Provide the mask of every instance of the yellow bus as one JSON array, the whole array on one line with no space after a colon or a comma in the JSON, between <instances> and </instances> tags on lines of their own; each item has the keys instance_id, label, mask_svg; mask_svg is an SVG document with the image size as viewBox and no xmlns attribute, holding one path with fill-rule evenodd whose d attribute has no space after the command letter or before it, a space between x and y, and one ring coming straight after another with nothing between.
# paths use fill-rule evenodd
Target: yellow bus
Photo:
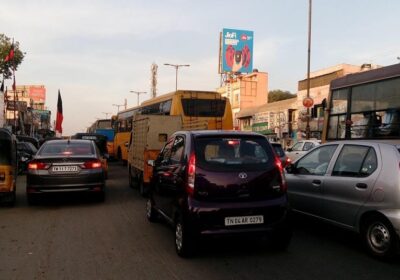
<instances>
[{"instance_id":1,"label":"yellow bus","mask_svg":"<svg viewBox=\"0 0 400 280\"><path fill-rule=\"evenodd\" d=\"M115 136L114 141L114 151L117 158L126 164L128 155L127 148L130 137L130 133L132 129L132 124L133 118L136 113L158 115L174 115L181 116L182 120L182 129L189 130L207 129L226 130L233 130L233 122L231 106L229 100L216 92L207 91L179 90L178 91L165 94L146 101L142 102L140 106L135 107L119 112L114 125Z\"/></svg>"}]
</instances>

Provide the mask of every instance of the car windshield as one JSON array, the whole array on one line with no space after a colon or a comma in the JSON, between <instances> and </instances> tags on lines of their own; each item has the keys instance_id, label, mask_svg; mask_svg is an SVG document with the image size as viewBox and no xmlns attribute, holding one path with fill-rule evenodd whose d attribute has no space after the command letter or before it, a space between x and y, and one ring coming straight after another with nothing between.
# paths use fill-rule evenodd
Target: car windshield
<instances>
[{"instance_id":1,"label":"car windshield","mask_svg":"<svg viewBox=\"0 0 400 280\"><path fill-rule=\"evenodd\" d=\"M262 170L269 166L273 163L273 158L272 151L269 147L267 140L265 139L253 137L227 137L225 138L219 137L196 138L195 144L196 158L196 162L198 166L206 169L221 170Z\"/></svg>"},{"instance_id":2,"label":"car windshield","mask_svg":"<svg viewBox=\"0 0 400 280\"><path fill-rule=\"evenodd\" d=\"M88 141L87 143L83 142L48 142L43 145L43 146L39 153L40 156L76 156L91 155L95 154L95 152L92 145Z\"/></svg>"}]
</instances>

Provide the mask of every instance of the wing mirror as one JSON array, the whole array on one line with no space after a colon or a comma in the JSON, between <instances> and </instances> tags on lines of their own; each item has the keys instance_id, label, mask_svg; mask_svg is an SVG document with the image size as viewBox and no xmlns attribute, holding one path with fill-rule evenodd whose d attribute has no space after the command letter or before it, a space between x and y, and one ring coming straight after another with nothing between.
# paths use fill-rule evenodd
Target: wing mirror
<instances>
[{"instance_id":1,"label":"wing mirror","mask_svg":"<svg viewBox=\"0 0 400 280\"><path fill-rule=\"evenodd\" d=\"M289 162L286 166L285 168L286 172L290 174L294 174L296 169L294 165L293 164Z\"/></svg>"}]
</instances>

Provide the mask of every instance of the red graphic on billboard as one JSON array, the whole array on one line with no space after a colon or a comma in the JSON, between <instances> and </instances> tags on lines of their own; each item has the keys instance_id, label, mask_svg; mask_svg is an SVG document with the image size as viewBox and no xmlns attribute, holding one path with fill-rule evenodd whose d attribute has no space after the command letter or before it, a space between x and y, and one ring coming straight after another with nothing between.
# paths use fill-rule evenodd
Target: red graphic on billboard
<instances>
[{"instance_id":1,"label":"red graphic on billboard","mask_svg":"<svg viewBox=\"0 0 400 280\"><path fill-rule=\"evenodd\" d=\"M46 98L46 90L44 86L30 86L29 89L29 97L35 102L37 102L44 103Z\"/></svg>"}]
</instances>

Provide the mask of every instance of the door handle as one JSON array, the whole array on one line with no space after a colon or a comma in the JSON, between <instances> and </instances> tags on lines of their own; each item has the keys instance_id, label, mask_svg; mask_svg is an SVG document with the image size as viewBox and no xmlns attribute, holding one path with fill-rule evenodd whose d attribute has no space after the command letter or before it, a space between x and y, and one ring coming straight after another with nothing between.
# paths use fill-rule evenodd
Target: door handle
<instances>
[{"instance_id":1,"label":"door handle","mask_svg":"<svg viewBox=\"0 0 400 280\"><path fill-rule=\"evenodd\" d=\"M316 179L312 181L313 186L314 185L318 185L318 187L321 183L321 180Z\"/></svg>"},{"instance_id":2,"label":"door handle","mask_svg":"<svg viewBox=\"0 0 400 280\"><path fill-rule=\"evenodd\" d=\"M358 183L357 182L356 187L362 189L366 189L367 188L367 184L363 183Z\"/></svg>"}]
</instances>

